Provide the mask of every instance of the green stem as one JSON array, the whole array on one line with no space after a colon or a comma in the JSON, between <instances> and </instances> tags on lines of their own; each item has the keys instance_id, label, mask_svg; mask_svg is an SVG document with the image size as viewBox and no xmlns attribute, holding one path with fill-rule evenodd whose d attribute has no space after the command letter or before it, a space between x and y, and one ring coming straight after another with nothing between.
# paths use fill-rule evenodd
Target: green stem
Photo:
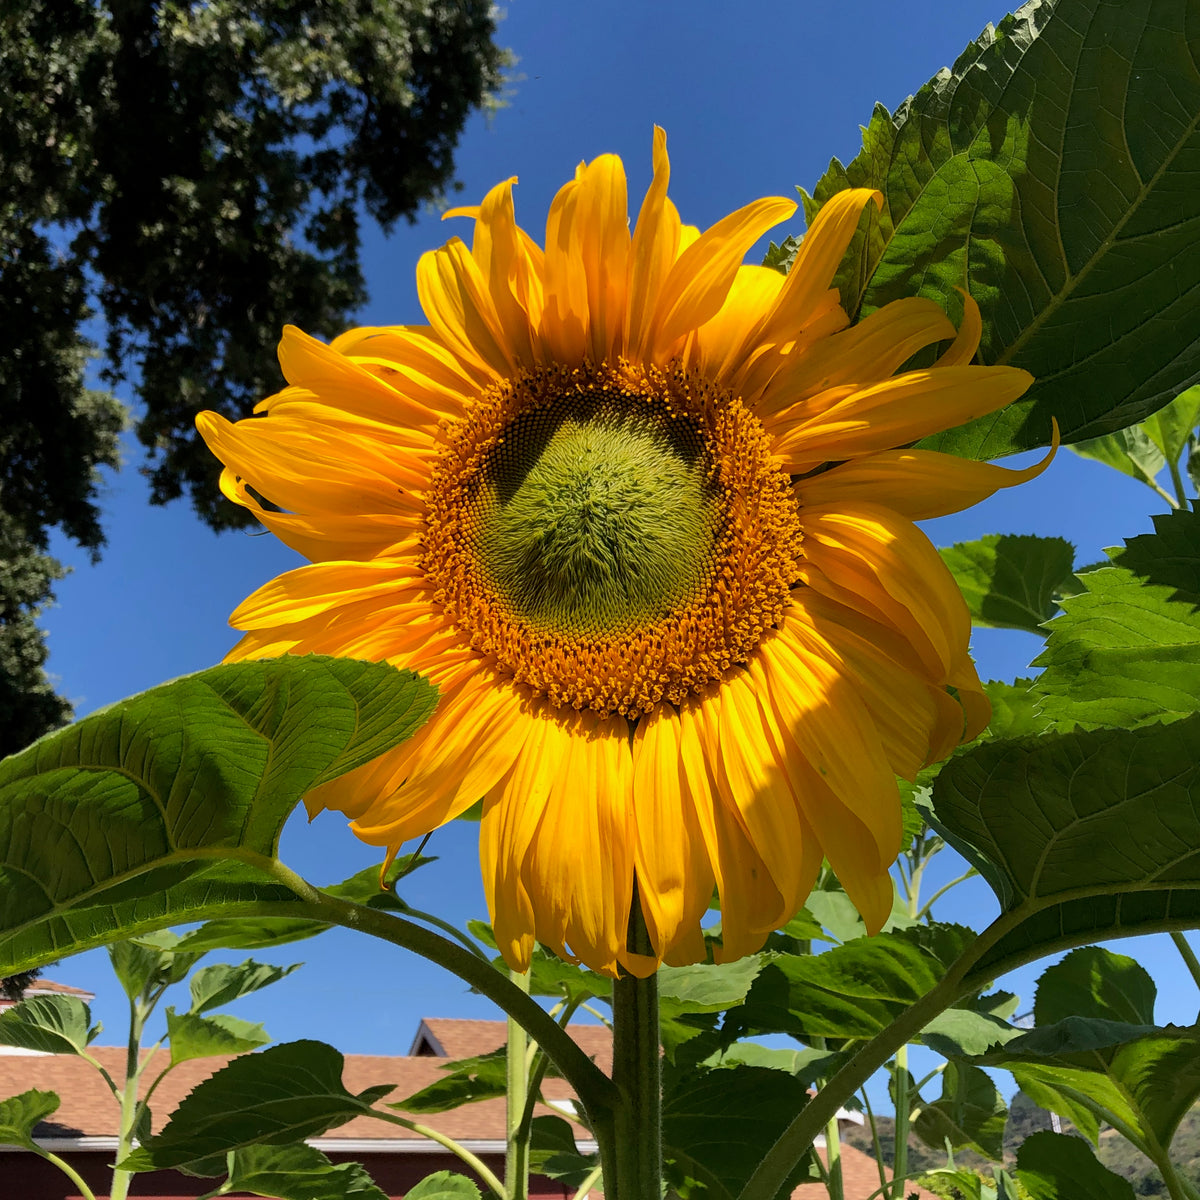
<instances>
[{"instance_id":1,"label":"green stem","mask_svg":"<svg viewBox=\"0 0 1200 1200\"><path fill-rule=\"evenodd\" d=\"M521 1118L518 1135L528 1142L542 1083L549 1065L549 1059L534 1042L530 1047L534 1052L530 1058L527 1093L524 1112ZM561 1005L560 1009L554 1014L559 1025L565 1029L574 1013L582 1001L582 996ZM564 1118L571 1115L563 1111Z\"/></svg>"},{"instance_id":2,"label":"green stem","mask_svg":"<svg viewBox=\"0 0 1200 1200\"><path fill-rule=\"evenodd\" d=\"M1188 943L1183 933L1176 931L1171 931L1170 936L1187 967L1196 985L1200 989L1200 961Z\"/></svg>"},{"instance_id":3,"label":"green stem","mask_svg":"<svg viewBox=\"0 0 1200 1200\"><path fill-rule=\"evenodd\" d=\"M592 1120L601 1122L621 1098L616 1086L535 1001L487 962L439 934L403 918L323 893L276 859L267 863L257 862L301 899L307 912L298 913L299 906L289 905L289 912L363 932L409 950L447 969L517 1020L542 1047L577 1094Z\"/></svg>"},{"instance_id":4,"label":"green stem","mask_svg":"<svg viewBox=\"0 0 1200 1200\"><path fill-rule=\"evenodd\" d=\"M1155 1164L1159 1169L1170 1196L1172 1200L1190 1200L1185 1190L1181 1179L1168 1155L1164 1152L1162 1156L1155 1160Z\"/></svg>"},{"instance_id":5,"label":"green stem","mask_svg":"<svg viewBox=\"0 0 1200 1200\"><path fill-rule=\"evenodd\" d=\"M831 1200L844 1200L844 1193L840 1149L840 1130L836 1115L826 1123L826 1143L828 1167L828 1193Z\"/></svg>"},{"instance_id":6,"label":"green stem","mask_svg":"<svg viewBox=\"0 0 1200 1200\"><path fill-rule=\"evenodd\" d=\"M657 975L642 979L623 974L613 984L613 1082L619 1089L623 1102L615 1109L612 1127L595 1129L601 1152L606 1200L658 1200L661 1193L662 1165L661 1124L661 1061L658 1008ZM649 955L653 952L635 889L628 944L631 952Z\"/></svg>"},{"instance_id":7,"label":"green stem","mask_svg":"<svg viewBox=\"0 0 1200 1200\"><path fill-rule=\"evenodd\" d=\"M1149 487L1168 503L1173 511L1181 506L1174 497L1154 481L1145 481Z\"/></svg>"},{"instance_id":8,"label":"green stem","mask_svg":"<svg viewBox=\"0 0 1200 1200\"><path fill-rule=\"evenodd\" d=\"M881 1186L880 1191L885 1193L889 1186L878 1130L877 1124L867 1092L864 1087L860 1093L871 1132L873 1148Z\"/></svg>"},{"instance_id":9,"label":"green stem","mask_svg":"<svg viewBox=\"0 0 1200 1200\"><path fill-rule=\"evenodd\" d=\"M408 918L425 923L441 930L453 938L476 956L486 961L491 962L484 950L467 935L437 916L412 907L402 901L403 905L403 910Z\"/></svg>"},{"instance_id":10,"label":"green stem","mask_svg":"<svg viewBox=\"0 0 1200 1200\"><path fill-rule=\"evenodd\" d=\"M382 1120L398 1125L429 1139L444 1147L478 1175L488 1189L494 1193L498 1200L509 1200L505 1187L483 1161L452 1138L432 1128L399 1116L372 1109L369 1114Z\"/></svg>"},{"instance_id":11,"label":"green stem","mask_svg":"<svg viewBox=\"0 0 1200 1200\"><path fill-rule=\"evenodd\" d=\"M1179 508L1187 510L1188 500L1181 473L1178 458L1169 463L1170 475L1176 495Z\"/></svg>"},{"instance_id":12,"label":"green stem","mask_svg":"<svg viewBox=\"0 0 1200 1200\"><path fill-rule=\"evenodd\" d=\"M83 1200L96 1200L95 1195L86 1183L70 1164L55 1154L32 1143L31 1148L39 1155L62 1171L72 1182L78 1190Z\"/></svg>"},{"instance_id":13,"label":"green stem","mask_svg":"<svg viewBox=\"0 0 1200 1200\"><path fill-rule=\"evenodd\" d=\"M585 1177L574 1195L573 1200L583 1200L600 1179L602 1172L602 1168L598 1165Z\"/></svg>"},{"instance_id":14,"label":"green stem","mask_svg":"<svg viewBox=\"0 0 1200 1200\"><path fill-rule=\"evenodd\" d=\"M846 1097L851 1095L934 1017L962 994L970 962L960 960L937 985L907 1008L895 1021L863 1046L830 1080L804 1108L764 1157L739 1195L739 1200L774 1200L793 1168Z\"/></svg>"},{"instance_id":15,"label":"green stem","mask_svg":"<svg viewBox=\"0 0 1200 1200\"><path fill-rule=\"evenodd\" d=\"M978 875L977 869L973 867L965 872L936 891L932 897L921 908L917 915L918 919L922 919L931 914L934 903L949 891L966 880Z\"/></svg>"},{"instance_id":16,"label":"green stem","mask_svg":"<svg viewBox=\"0 0 1200 1200\"><path fill-rule=\"evenodd\" d=\"M141 1040L147 1011L140 997L130 999L130 1022L126 1053L125 1078L120 1097L120 1116L118 1145L114 1161L120 1163L130 1154L138 1107L138 1087L141 1071L140 1054ZM126 1200L132 1174L114 1167L109 1200Z\"/></svg>"},{"instance_id":17,"label":"green stem","mask_svg":"<svg viewBox=\"0 0 1200 1200\"><path fill-rule=\"evenodd\" d=\"M904 1200L905 1179L908 1169L908 1140L910 1109L909 1094L908 1048L906 1043L897 1049L895 1057L895 1110L892 1200Z\"/></svg>"},{"instance_id":18,"label":"green stem","mask_svg":"<svg viewBox=\"0 0 1200 1200\"><path fill-rule=\"evenodd\" d=\"M529 1181L529 1133L524 1124L529 1089L528 1036L524 1027L509 1014L507 1021L506 1070L506 1134L505 1186L510 1200L527 1200ZM510 971L510 981L525 994L529 995L530 973Z\"/></svg>"}]
</instances>

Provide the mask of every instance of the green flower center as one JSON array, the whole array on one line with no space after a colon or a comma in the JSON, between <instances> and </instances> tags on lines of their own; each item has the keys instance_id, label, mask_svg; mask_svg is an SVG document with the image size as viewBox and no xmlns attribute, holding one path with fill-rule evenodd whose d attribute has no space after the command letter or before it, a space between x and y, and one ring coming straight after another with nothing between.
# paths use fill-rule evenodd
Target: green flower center
<instances>
[{"instance_id":1,"label":"green flower center","mask_svg":"<svg viewBox=\"0 0 1200 1200\"><path fill-rule=\"evenodd\" d=\"M705 585L712 571L715 537L720 524L720 492L702 434L688 418L672 414L660 400L592 389L520 414L486 455L479 469L473 544L479 568L514 615L534 626L582 636L610 635L661 618L690 601Z\"/></svg>"}]
</instances>

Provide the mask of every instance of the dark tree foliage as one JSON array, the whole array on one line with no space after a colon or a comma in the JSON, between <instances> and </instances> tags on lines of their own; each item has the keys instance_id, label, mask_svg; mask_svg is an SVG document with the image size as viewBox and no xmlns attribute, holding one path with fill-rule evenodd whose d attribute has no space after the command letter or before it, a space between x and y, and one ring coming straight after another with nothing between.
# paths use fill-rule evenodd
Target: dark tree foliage
<instances>
[{"instance_id":1,"label":"dark tree foliage","mask_svg":"<svg viewBox=\"0 0 1200 1200\"><path fill-rule=\"evenodd\" d=\"M469 113L494 104L507 57L497 46L489 0L0 0L0 508L6 520L0 552L0 754L70 711L42 687L44 651L31 618L48 599L58 566L44 556L48 530L57 527L93 553L104 542L94 500L98 466L114 465L123 412L115 400L84 385L90 345L82 330L94 312L104 332L108 387L130 378L137 396L135 430L148 452L152 499L159 504L188 493L199 515L216 529L246 522L245 510L221 502L215 485L218 468L194 432L194 415L207 407L237 418L280 385L272 348L288 321L327 337L341 330L365 299L358 224L364 214L384 224L409 217L452 185L453 151ZM11 726L23 697L30 697L27 724Z\"/></svg>"},{"instance_id":2,"label":"dark tree foliage","mask_svg":"<svg viewBox=\"0 0 1200 1200\"><path fill-rule=\"evenodd\" d=\"M22 999L25 991L42 973L42 968L36 968L8 977L0 977L0 997L9 1000L18 1001Z\"/></svg>"}]
</instances>

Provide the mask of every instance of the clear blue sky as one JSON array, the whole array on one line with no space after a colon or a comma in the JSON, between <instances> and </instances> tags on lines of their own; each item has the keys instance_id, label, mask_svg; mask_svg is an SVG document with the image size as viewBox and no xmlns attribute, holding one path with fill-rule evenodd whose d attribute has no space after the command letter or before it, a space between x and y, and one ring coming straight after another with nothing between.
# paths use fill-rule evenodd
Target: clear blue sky
<instances>
[{"instance_id":1,"label":"clear blue sky","mask_svg":"<svg viewBox=\"0 0 1200 1200\"><path fill-rule=\"evenodd\" d=\"M611 150L626 161L633 213L649 180L652 125L668 130L673 196L685 221L704 227L754 198L814 185L831 157L852 158L876 99L894 108L1006 10L983 0L843 0L839 4L674 2L528 0L509 7L498 36L519 57L507 107L489 120L472 120L457 152L462 203L475 203L496 181L517 174L517 218L540 241L549 201L580 160ZM267 535L212 534L183 506L149 507L138 445L129 439L122 472L104 479L102 502L109 543L99 567L65 544L55 549L76 570L58 587L58 606L45 616L52 652L49 667L80 713L218 661L232 641L226 615L248 592L300 560ZM229 1011L265 1023L275 1038L324 1037L348 1052L405 1053L421 1016L498 1016L489 1004L425 962L349 932L337 931L260 958L308 962L304 970ZM1080 565L1098 559L1103 548L1148 528L1158 500L1134 482L1064 451L1040 479L957 517L931 523L930 536L941 545L994 532L1063 535L1075 544ZM421 322L413 280L417 255L470 225L430 216L387 237L368 233L365 261L371 296L362 324ZM435 835L430 850L442 859L412 879L406 897L454 922L485 915L473 826L458 824ZM310 828L297 816L284 835L284 860L318 884L332 882L376 861L375 852L357 842L337 816L326 814ZM1126 942L1116 947L1143 960L1160 981L1160 1020L1192 1021L1196 995L1165 937ZM95 991L106 1044L121 1041L126 1014L103 951L96 951L58 965L51 977ZM975 643L981 676L1010 679L1023 672L1038 645L1029 635L981 630ZM953 916L982 928L996 909L985 887L964 888ZM1031 1002L1033 970L1011 983Z\"/></svg>"}]
</instances>

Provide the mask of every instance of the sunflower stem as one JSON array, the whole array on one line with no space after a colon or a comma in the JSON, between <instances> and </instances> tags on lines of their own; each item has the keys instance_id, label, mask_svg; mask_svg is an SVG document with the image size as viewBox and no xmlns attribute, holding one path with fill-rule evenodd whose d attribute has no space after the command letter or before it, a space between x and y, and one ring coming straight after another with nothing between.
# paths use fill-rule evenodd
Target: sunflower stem
<instances>
[{"instance_id":1,"label":"sunflower stem","mask_svg":"<svg viewBox=\"0 0 1200 1200\"><path fill-rule=\"evenodd\" d=\"M660 1039L656 974L643 979L624 974L613 983L613 1079L623 1098L613 1114L612 1145L602 1148L605 1200L660 1200L662 1175ZM631 914L628 946L633 953L654 955L636 893Z\"/></svg>"},{"instance_id":2,"label":"sunflower stem","mask_svg":"<svg viewBox=\"0 0 1200 1200\"><path fill-rule=\"evenodd\" d=\"M510 1200L527 1200L529 1187L529 1131L524 1120L529 1088L528 1035L523 1026L510 1014L507 1019L507 1048L506 1052L507 1074L507 1134L505 1176L505 1186ZM511 982L528 996L530 988L530 972L510 971L509 976Z\"/></svg>"}]
</instances>

